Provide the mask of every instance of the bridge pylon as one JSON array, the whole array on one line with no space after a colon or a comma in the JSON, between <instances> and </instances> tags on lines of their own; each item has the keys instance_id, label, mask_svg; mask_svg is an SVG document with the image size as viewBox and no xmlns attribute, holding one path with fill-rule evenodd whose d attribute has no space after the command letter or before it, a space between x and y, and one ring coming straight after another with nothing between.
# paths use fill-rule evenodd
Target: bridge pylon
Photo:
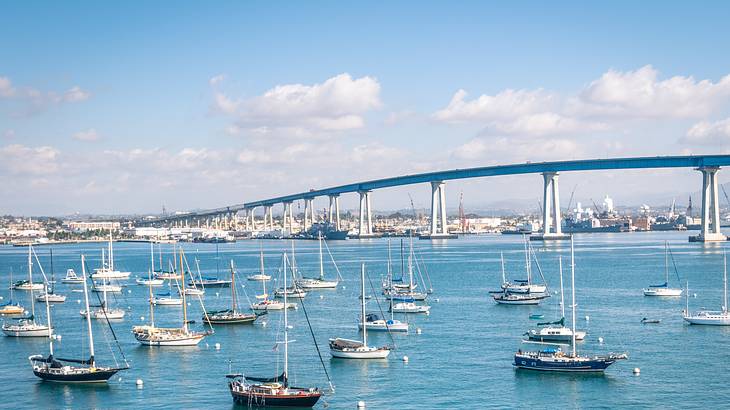
<instances>
[{"instance_id":1,"label":"bridge pylon","mask_svg":"<svg viewBox=\"0 0 730 410\"><path fill-rule=\"evenodd\" d=\"M724 241L728 238L720 232L720 219L719 202L717 174L720 168L716 166L700 167L696 169L701 172L703 177L702 200L701 225L700 235L688 237L690 242L709 242Z\"/></svg>"},{"instance_id":2,"label":"bridge pylon","mask_svg":"<svg viewBox=\"0 0 730 410\"><path fill-rule=\"evenodd\" d=\"M543 222L542 220L543 233L530 236L530 240L558 240L569 239L571 235L562 233L561 225L562 221L560 207L559 195L558 172L543 172L544 187L543 196Z\"/></svg>"}]
</instances>

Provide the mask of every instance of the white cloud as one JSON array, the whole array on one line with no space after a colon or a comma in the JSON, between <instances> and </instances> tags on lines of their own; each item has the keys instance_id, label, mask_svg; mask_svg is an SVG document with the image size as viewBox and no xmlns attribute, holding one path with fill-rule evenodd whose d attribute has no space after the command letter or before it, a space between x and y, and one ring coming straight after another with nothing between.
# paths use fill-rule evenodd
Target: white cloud
<instances>
[{"instance_id":1,"label":"white cloud","mask_svg":"<svg viewBox=\"0 0 730 410\"><path fill-rule=\"evenodd\" d=\"M687 132L687 134L679 141L682 142L697 145L726 145L730 144L730 118L714 122L702 121L693 125Z\"/></svg>"},{"instance_id":2,"label":"white cloud","mask_svg":"<svg viewBox=\"0 0 730 410\"><path fill-rule=\"evenodd\" d=\"M482 137L473 139L455 148L451 153L452 158L459 160L477 161L481 164L501 164L533 160L538 159L542 160L574 158L584 156L585 152L575 141L563 138L540 139L536 140L531 138L494 137L486 138Z\"/></svg>"},{"instance_id":3,"label":"white cloud","mask_svg":"<svg viewBox=\"0 0 730 410\"><path fill-rule=\"evenodd\" d=\"M75 86L65 92L62 98L63 101L68 102L79 102L87 100L91 97L91 93L87 91L83 90L78 86Z\"/></svg>"},{"instance_id":4,"label":"white cloud","mask_svg":"<svg viewBox=\"0 0 730 410\"><path fill-rule=\"evenodd\" d=\"M374 161L378 162L383 161L391 161L405 157L407 155L402 150L394 147L389 147L377 142L375 143L365 144L356 146L352 149L352 153L350 155L352 162L360 163Z\"/></svg>"},{"instance_id":5,"label":"white cloud","mask_svg":"<svg viewBox=\"0 0 730 410\"><path fill-rule=\"evenodd\" d=\"M525 115L547 111L554 103L555 97L541 89L533 91L507 89L493 96L484 94L471 101L466 100L467 92L462 89L455 93L447 107L433 114L433 117L437 120L450 123L479 122L515 119Z\"/></svg>"},{"instance_id":6,"label":"white cloud","mask_svg":"<svg viewBox=\"0 0 730 410\"><path fill-rule=\"evenodd\" d=\"M7 77L0 77L0 97L4 97L7 98L15 96L16 91L12 84L11 80Z\"/></svg>"},{"instance_id":7,"label":"white cloud","mask_svg":"<svg viewBox=\"0 0 730 410\"><path fill-rule=\"evenodd\" d=\"M268 90L261 95L248 99L232 99L222 92L216 91L214 95L214 106L219 112L230 115L234 118L237 133L241 131L266 130L267 135L283 134L295 131L298 136L306 136L321 132L334 132L362 128L365 124L364 114L381 106L380 97L380 85L376 79L368 76L354 79L347 73L330 78L321 83L311 85L295 84L280 85Z\"/></svg>"},{"instance_id":8,"label":"white cloud","mask_svg":"<svg viewBox=\"0 0 730 410\"><path fill-rule=\"evenodd\" d=\"M7 129L3 134L3 137L6 138L13 138L17 135L16 134L15 130L11 129Z\"/></svg>"},{"instance_id":9,"label":"white cloud","mask_svg":"<svg viewBox=\"0 0 730 410\"><path fill-rule=\"evenodd\" d=\"M226 79L226 76L223 74L219 74L215 76L214 76L209 79L209 84L212 86L214 86L220 83Z\"/></svg>"},{"instance_id":10,"label":"white cloud","mask_svg":"<svg viewBox=\"0 0 730 410\"><path fill-rule=\"evenodd\" d=\"M92 128L87 130L78 132L73 135L73 138L80 141L89 141L87 142L97 141L100 137L98 133L95 129Z\"/></svg>"},{"instance_id":11,"label":"white cloud","mask_svg":"<svg viewBox=\"0 0 730 410\"><path fill-rule=\"evenodd\" d=\"M0 173L14 175L48 175L57 172L59 168L57 161L59 151L54 148L49 146L31 147L19 144L12 144L6 146L0 147Z\"/></svg>"},{"instance_id":12,"label":"white cloud","mask_svg":"<svg viewBox=\"0 0 730 410\"><path fill-rule=\"evenodd\" d=\"M659 72L649 64L637 70L625 72L610 70L588 85L579 95L577 111L590 115L637 117L656 117L691 118L704 116L714 111L720 103L726 102L730 94L730 75L724 77L718 82L714 83L710 80L697 81L691 76L676 76L663 80L658 80Z\"/></svg>"}]
</instances>

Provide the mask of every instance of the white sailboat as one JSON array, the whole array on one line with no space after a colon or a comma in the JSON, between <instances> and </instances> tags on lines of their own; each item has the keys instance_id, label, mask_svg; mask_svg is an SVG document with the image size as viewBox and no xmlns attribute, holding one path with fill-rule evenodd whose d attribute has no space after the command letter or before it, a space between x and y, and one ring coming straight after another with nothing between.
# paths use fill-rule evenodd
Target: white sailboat
<instances>
[{"instance_id":1,"label":"white sailboat","mask_svg":"<svg viewBox=\"0 0 730 410\"><path fill-rule=\"evenodd\" d=\"M292 298L303 299L307 294L304 290L297 285L296 280L296 272L293 260L292 262L290 271L292 276L292 285L285 288L283 287L276 289L274 293L275 297L280 299L285 297ZM260 259L261 263L260 272L264 273L263 266L263 252ZM287 274L285 269L283 275ZM293 249L293 242L292 244L292 251Z\"/></svg>"},{"instance_id":2,"label":"white sailboat","mask_svg":"<svg viewBox=\"0 0 730 410\"><path fill-rule=\"evenodd\" d=\"M560 307L561 305L561 319L555 322L539 323L536 325L541 326L537 329L532 329L527 332L527 335L530 340L545 342L572 342L573 338L573 330L564 324L565 320L564 292L563 281L562 257L559 257L560 286L561 298ZM583 340L587 333L583 331L575 331L575 340Z\"/></svg>"},{"instance_id":3,"label":"white sailboat","mask_svg":"<svg viewBox=\"0 0 730 410\"><path fill-rule=\"evenodd\" d=\"M141 345L154 346L196 346L207 336L213 333L212 330L203 332L198 332L190 330L188 325L186 296L184 291L186 282L182 279L182 327L178 328L163 328L155 326L154 317L154 306L152 302L153 298L151 285L149 288L150 312L150 325L133 326L132 333ZM180 266L182 267L183 252L180 249Z\"/></svg>"},{"instance_id":4,"label":"white sailboat","mask_svg":"<svg viewBox=\"0 0 730 410\"><path fill-rule=\"evenodd\" d=\"M418 286L414 281L414 268L413 263L414 259L413 242L413 238L410 236L408 262L408 270L409 280L408 284L393 284L392 277L391 274L390 286L382 292L386 297L388 299L395 302L403 302L424 301L427 297L427 293L416 291Z\"/></svg>"},{"instance_id":5,"label":"white sailboat","mask_svg":"<svg viewBox=\"0 0 730 410\"><path fill-rule=\"evenodd\" d=\"M724 293L723 300L724 304L721 311L701 310L693 314L690 313L689 308L689 292L687 288L687 304L686 309L683 313L683 319L690 324L699 325L730 326L730 313L728 309L727 273L727 259L726 254L723 254L724 267L723 284Z\"/></svg>"},{"instance_id":6,"label":"white sailboat","mask_svg":"<svg viewBox=\"0 0 730 410\"><path fill-rule=\"evenodd\" d=\"M263 249L260 250L261 267L259 273L247 276L247 280L252 281L269 281L271 278L271 276L266 274L263 269Z\"/></svg>"},{"instance_id":7,"label":"white sailboat","mask_svg":"<svg viewBox=\"0 0 730 410\"><path fill-rule=\"evenodd\" d=\"M102 250L102 267L95 269L91 276L91 278L95 280L100 279L127 279L131 274L131 272L125 272L116 270L114 264L113 241L112 231L109 232L108 257L108 263L105 263L103 249Z\"/></svg>"},{"instance_id":8,"label":"white sailboat","mask_svg":"<svg viewBox=\"0 0 730 410\"><path fill-rule=\"evenodd\" d=\"M323 240L321 233L318 233L319 253L319 277L315 278L302 278L295 282L299 287L306 290L315 289L332 289L336 288L338 284L337 280L333 281L325 279L324 275L323 252L322 244Z\"/></svg>"},{"instance_id":9,"label":"white sailboat","mask_svg":"<svg viewBox=\"0 0 730 410\"><path fill-rule=\"evenodd\" d=\"M525 266L527 278L526 280L515 280L514 283L507 281L505 276L504 261L503 255L501 254L501 258L503 282L501 286L502 290L509 293L520 294L534 294L545 293L547 290L547 284L538 284L532 283L532 266L531 259L532 249L526 236L524 240L525 244Z\"/></svg>"},{"instance_id":10,"label":"white sailboat","mask_svg":"<svg viewBox=\"0 0 730 410\"><path fill-rule=\"evenodd\" d=\"M123 319L126 313L123 309L115 308L110 308L108 303L107 294L108 293L106 283L101 284L101 291L103 294L103 298L99 307L92 310L81 310L80 315L84 317L89 317L95 319L107 320L114 319ZM84 258L82 265L82 276L86 277L85 260ZM103 277L101 281L107 281ZM85 288L86 286L86 282L84 282Z\"/></svg>"},{"instance_id":11,"label":"white sailboat","mask_svg":"<svg viewBox=\"0 0 730 410\"><path fill-rule=\"evenodd\" d=\"M367 326L365 326L366 317L365 302L365 265L361 264L361 313L362 341L340 338L329 339L329 344L331 355L336 358L359 359L380 359L388 357L390 353L390 348L385 346L381 347L372 347L367 345Z\"/></svg>"},{"instance_id":12,"label":"white sailboat","mask_svg":"<svg viewBox=\"0 0 730 410\"><path fill-rule=\"evenodd\" d=\"M10 299L6 302L0 306L0 317L6 317L4 316L15 317L24 314L25 310L23 306L16 302L14 302L14 288L12 287L13 279L12 267L10 270L10 281L11 285L10 290Z\"/></svg>"},{"instance_id":13,"label":"white sailboat","mask_svg":"<svg viewBox=\"0 0 730 410\"><path fill-rule=\"evenodd\" d=\"M254 296L260 301L251 304L251 309L257 311L265 311L282 310L296 308L297 304L295 303L279 301L274 299L269 299L269 296L266 292L266 281L261 281L263 288L263 294ZM283 265L284 289L286 289L287 263L288 259L285 253L283 256ZM263 273L263 257L261 260L261 270ZM287 299L288 294L284 292L284 299Z\"/></svg>"},{"instance_id":14,"label":"white sailboat","mask_svg":"<svg viewBox=\"0 0 730 410\"><path fill-rule=\"evenodd\" d=\"M406 332L409 330L409 323L398 320L394 318L394 313L391 308L390 313L390 319L381 318L379 315L373 313L365 315L365 320L358 323L359 328L361 331L366 329L370 331ZM390 241L388 241L388 253L387 276L387 289L390 289L392 284L392 275L391 256ZM390 304L392 305L393 301L389 300Z\"/></svg>"},{"instance_id":15,"label":"white sailboat","mask_svg":"<svg viewBox=\"0 0 730 410\"><path fill-rule=\"evenodd\" d=\"M46 286L46 291L36 297L36 300L40 302L62 303L66 301L66 296L55 292L55 271L53 267L53 254L51 248L50 252L51 280L46 282L52 286Z\"/></svg>"},{"instance_id":16,"label":"white sailboat","mask_svg":"<svg viewBox=\"0 0 730 410\"><path fill-rule=\"evenodd\" d=\"M35 313L35 299L33 294L34 290L32 286L30 289L31 313L29 317L18 319L16 323L3 323L2 328L3 333L7 336L16 337L50 337L53 333L53 328L44 324L36 322ZM28 283L32 283L32 252L33 254L32 245L28 245ZM39 262L39 267L42 272L42 267ZM41 284L42 288L45 285Z\"/></svg>"},{"instance_id":17,"label":"white sailboat","mask_svg":"<svg viewBox=\"0 0 730 410\"><path fill-rule=\"evenodd\" d=\"M647 288L643 289L644 296L646 296L680 297L683 291L681 288L672 288L668 287L669 267L669 248L668 241L665 241L665 282L660 285L651 285Z\"/></svg>"}]
</instances>

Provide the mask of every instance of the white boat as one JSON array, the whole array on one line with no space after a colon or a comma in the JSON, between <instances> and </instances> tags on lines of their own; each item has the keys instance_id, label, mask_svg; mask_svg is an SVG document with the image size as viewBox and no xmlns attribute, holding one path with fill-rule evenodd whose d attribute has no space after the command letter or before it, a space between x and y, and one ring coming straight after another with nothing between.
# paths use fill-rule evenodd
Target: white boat
<instances>
[{"instance_id":1,"label":"white boat","mask_svg":"<svg viewBox=\"0 0 730 410\"><path fill-rule=\"evenodd\" d=\"M12 285L12 289L16 290L29 291L42 291L45 287L42 282L34 283L30 282L26 280L16 282Z\"/></svg>"},{"instance_id":2,"label":"white boat","mask_svg":"<svg viewBox=\"0 0 730 410\"><path fill-rule=\"evenodd\" d=\"M167 296L160 296L158 295L152 298L152 302L154 305L171 306L177 306L182 305L183 301L181 298L176 298L172 297L168 294Z\"/></svg>"},{"instance_id":3,"label":"white boat","mask_svg":"<svg viewBox=\"0 0 730 410\"><path fill-rule=\"evenodd\" d=\"M512 305L535 305L539 304L541 300L550 297L550 295L545 293L541 293L536 295L530 294L516 294L506 292L499 294L493 295L493 299L499 304Z\"/></svg>"},{"instance_id":4,"label":"white boat","mask_svg":"<svg viewBox=\"0 0 730 410\"><path fill-rule=\"evenodd\" d=\"M551 322L538 323L539 328L528 330L527 335L530 340L544 342L565 342L572 343L573 337L573 330L565 325L564 289L563 284L562 256L559 258L560 293L561 295L560 305L561 309L561 319L557 321ZM575 340L582 340L586 337L586 332L576 330L575 335Z\"/></svg>"},{"instance_id":5,"label":"white boat","mask_svg":"<svg viewBox=\"0 0 730 410\"><path fill-rule=\"evenodd\" d=\"M534 257L537 264L537 260L526 236L524 239L525 245L525 266L527 279L523 280L515 280L511 282L506 279L506 278L503 254L500 254L501 261L502 277L503 282L501 286L502 291L517 294L537 294L547 292L547 286L543 276L543 284L537 284L532 282L532 257ZM538 264L538 272L542 278L542 273Z\"/></svg>"},{"instance_id":6,"label":"white boat","mask_svg":"<svg viewBox=\"0 0 730 410\"><path fill-rule=\"evenodd\" d=\"M188 296L202 296L206 293L204 289L192 288L186 288L184 292ZM178 290L178 294L180 294L181 290Z\"/></svg>"},{"instance_id":7,"label":"white boat","mask_svg":"<svg viewBox=\"0 0 730 410\"><path fill-rule=\"evenodd\" d=\"M408 261L408 276L409 280L407 284L394 284L392 277L392 273L390 270L390 263L389 266L390 278L387 286L383 291L383 295L388 299L394 302L402 302L423 301L427 298L428 293L421 292L417 291L418 284L414 282L414 263L413 263L415 256L413 249L413 238L410 237Z\"/></svg>"},{"instance_id":8,"label":"white boat","mask_svg":"<svg viewBox=\"0 0 730 410\"><path fill-rule=\"evenodd\" d=\"M668 287L669 267L669 249L668 240L665 243L665 282L660 285L651 285L647 288L643 289L644 296L680 297L683 291L681 288L672 288ZM676 265L675 267L675 274L676 272Z\"/></svg>"},{"instance_id":9,"label":"white boat","mask_svg":"<svg viewBox=\"0 0 730 410\"><path fill-rule=\"evenodd\" d=\"M302 299L308 294L304 290L295 286L290 286L285 290L282 288L275 290L274 294L276 298L284 298L285 294L289 298L297 298Z\"/></svg>"},{"instance_id":10,"label":"white boat","mask_svg":"<svg viewBox=\"0 0 730 410\"><path fill-rule=\"evenodd\" d=\"M61 303L65 302L67 297L64 295L53 293L41 293L43 294L39 294L36 298L36 301L43 302L47 301L51 303Z\"/></svg>"},{"instance_id":11,"label":"white boat","mask_svg":"<svg viewBox=\"0 0 730 410\"><path fill-rule=\"evenodd\" d=\"M103 248L102 251L102 267L95 269L91 276L92 280L105 279L127 279L131 274L131 272L125 272L116 270L114 264L113 241L112 233L111 230L109 234L108 255L108 264L105 260Z\"/></svg>"},{"instance_id":12,"label":"white boat","mask_svg":"<svg viewBox=\"0 0 730 410\"><path fill-rule=\"evenodd\" d=\"M152 287L148 285L149 293L150 325L133 326L132 332L138 342L143 345L150 346L196 346L207 336L212 334L212 330L203 332L197 332L189 329L189 322L187 318L187 307L185 291L185 280L181 277L182 289L182 327L178 328L163 328L155 326ZM181 248L180 253L180 266L183 267L183 252Z\"/></svg>"},{"instance_id":13,"label":"white boat","mask_svg":"<svg viewBox=\"0 0 730 410\"><path fill-rule=\"evenodd\" d=\"M269 281L272 277L269 275L258 273L260 274L256 274L247 276L247 280L252 281Z\"/></svg>"},{"instance_id":14,"label":"white boat","mask_svg":"<svg viewBox=\"0 0 730 410\"><path fill-rule=\"evenodd\" d=\"M63 283L68 284L72 284L83 283L84 279L84 278L77 276L74 270L75 269L68 269L65 278L60 281Z\"/></svg>"},{"instance_id":15,"label":"white boat","mask_svg":"<svg viewBox=\"0 0 730 410\"><path fill-rule=\"evenodd\" d=\"M427 305L418 305L413 302L398 302L390 305L390 310L394 313L428 313L431 307Z\"/></svg>"},{"instance_id":16,"label":"white boat","mask_svg":"<svg viewBox=\"0 0 730 410\"><path fill-rule=\"evenodd\" d=\"M91 318L104 320L107 319L122 319L125 315L126 312L122 309L116 308L111 308L108 301L107 294L110 290L108 289L114 289L114 285L105 282L109 279L102 279L102 284L98 287L103 294L103 298L100 305L97 309L89 310L88 316ZM80 313L82 317L87 317L87 311L83 309ZM82 270L85 275L85 267L82 266ZM86 290L86 282L84 282L84 287ZM94 285L95 289L97 286L95 283Z\"/></svg>"},{"instance_id":17,"label":"white boat","mask_svg":"<svg viewBox=\"0 0 730 410\"><path fill-rule=\"evenodd\" d=\"M148 286L159 287L164 285L164 279L152 278L153 279L136 278L136 283L141 286Z\"/></svg>"},{"instance_id":18,"label":"white boat","mask_svg":"<svg viewBox=\"0 0 730 410\"><path fill-rule=\"evenodd\" d=\"M364 326L361 321L358 325L360 330L366 329L370 331L405 332L409 332L409 324L396 319L385 319L381 318L376 314L366 314L366 320Z\"/></svg>"},{"instance_id":19,"label":"white boat","mask_svg":"<svg viewBox=\"0 0 730 410\"><path fill-rule=\"evenodd\" d=\"M114 292L118 293L122 291L122 287L120 285L116 285L108 283L104 283L100 284L94 282L92 287L92 291L97 292Z\"/></svg>"},{"instance_id":20,"label":"white boat","mask_svg":"<svg viewBox=\"0 0 730 410\"><path fill-rule=\"evenodd\" d=\"M727 259L725 254L723 255L724 267L723 283L724 291L724 304L721 311L701 310L693 314L690 313L689 308L689 291L687 285L687 306L683 313L683 319L687 322L694 325L730 326L730 313L728 310L727 274Z\"/></svg>"},{"instance_id":21,"label":"white boat","mask_svg":"<svg viewBox=\"0 0 730 410\"><path fill-rule=\"evenodd\" d=\"M30 286L31 315L27 318L22 318L13 323L3 323L2 328L3 333L7 336L16 337L51 337L53 333L53 328L49 325L42 324L36 322L35 305L35 298L33 294L34 289ZM32 266L33 268L32 258L33 250L31 244L28 247L28 283L32 283ZM46 304L47 308L47 314L49 314L48 304ZM42 267L39 262L39 267L42 273Z\"/></svg>"},{"instance_id":22,"label":"white boat","mask_svg":"<svg viewBox=\"0 0 730 410\"><path fill-rule=\"evenodd\" d=\"M265 311L280 310L296 308L298 304L289 302L285 303L281 301L273 300L269 299L265 299L260 302L253 303L251 306L251 309L257 311ZM257 299L258 297L261 295L257 295Z\"/></svg>"},{"instance_id":23,"label":"white boat","mask_svg":"<svg viewBox=\"0 0 730 410\"><path fill-rule=\"evenodd\" d=\"M340 338L329 339L329 344L331 355L336 358L359 359L380 359L388 357L391 351L390 347L385 346L381 347L373 347L367 345L367 327L365 324L366 320L365 297L365 265L361 264L361 317L362 341L358 341Z\"/></svg>"},{"instance_id":24,"label":"white boat","mask_svg":"<svg viewBox=\"0 0 730 410\"><path fill-rule=\"evenodd\" d=\"M319 276L315 278L306 278L302 277L295 282L297 286L305 290L326 289L335 289L338 285L338 281L326 280L324 275L323 252L322 245L323 241L321 233L318 234L319 252ZM339 271L335 262L330 253L335 269Z\"/></svg>"}]
</instances>

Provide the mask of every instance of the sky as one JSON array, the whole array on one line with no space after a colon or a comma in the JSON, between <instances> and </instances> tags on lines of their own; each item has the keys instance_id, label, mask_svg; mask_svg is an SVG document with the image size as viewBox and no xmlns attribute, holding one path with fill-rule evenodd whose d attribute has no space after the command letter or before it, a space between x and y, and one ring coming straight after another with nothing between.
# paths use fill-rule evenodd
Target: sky
<instances>
[{"instance_id":1,"label":"sky","mask_svg":"<svg viewBox=\"0 0 730 410\"><path fill-rule=\"evenodd\" d=\"M0 213L17 215L122 214L212 208L357 181L420 172L521 162L589 158L728 153L730 149L730 55L725 51L730 34L730 3L612 2L603 5L580 2L258 2L250 1L3 2L0 28ZM697 171L672 170L563 173L560 178L563 201L575 190L575 197L585 202L609 195L619 204L686 202L686 195L700 191L701 177ZM535 175L448 182L446 190L448 207L455 208L462 193L466 210L535 204L542 195L542 177ZM430 185L381 190L373 194L374 209L407 209L410 194L416 207L429 207ZM342 198L344 208L355 208L358 199L353 194Z\"/></svg>"}]
</instances>

